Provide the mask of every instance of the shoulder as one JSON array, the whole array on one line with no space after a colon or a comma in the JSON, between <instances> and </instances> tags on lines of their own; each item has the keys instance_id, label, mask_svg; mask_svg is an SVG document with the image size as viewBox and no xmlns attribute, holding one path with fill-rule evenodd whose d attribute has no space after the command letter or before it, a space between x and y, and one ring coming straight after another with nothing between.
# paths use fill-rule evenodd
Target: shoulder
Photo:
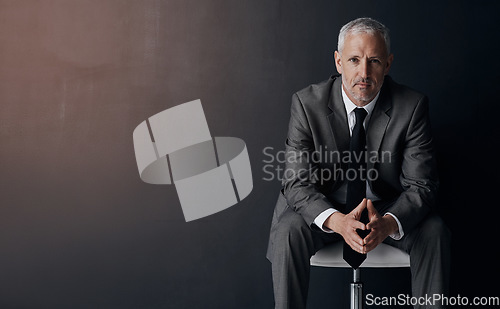
<instances>
[{"instance_id":1,"label":"shoulder","mask_svg":"<svg viewBox=\"0 0 500 309\"><path fill-rule=\"evenodd\" d=\"M297 99L304 105L322 105L327 106L332 92L332 88L335 81L340 75L334 75L328 79L318 83L310 85L298 91L293 95L295 99Z\"/></svg>"},{"instance_id":2,"label":"shoulder","mask_svg":"<svg viewBox=\"0 0 500 309\"><path fill-rule=\"evenodd\" d=\"M429 101L427 96L421 92L407 86L397 83L389 77L386 77L384 84L384 103L389 102L390 109L388 113L393 116L397 116L394 119L401 123L409 123L416 119L423 119L429 116Z\"/></svg>"},{"instance_id":3,"label":"shoulder","mask_svg":"<svg viewBox=\"0 0 500 309\"><path fill-rule=\"evenodd\" d=\"M427 101L427 96L421 92L402 84L400 84L393 80L390 76L386 76L384 83L384 87L388 94L391 98L394 103L398 103L406 105L414 105L420 103L418 102Z\"/></svg>"}]
</instances>

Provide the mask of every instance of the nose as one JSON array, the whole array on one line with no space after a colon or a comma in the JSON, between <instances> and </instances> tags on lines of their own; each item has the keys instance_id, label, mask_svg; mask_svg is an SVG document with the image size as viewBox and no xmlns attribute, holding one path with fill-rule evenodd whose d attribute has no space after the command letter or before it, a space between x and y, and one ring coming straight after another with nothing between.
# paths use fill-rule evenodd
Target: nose
<instances>
[{"instance_id":1,"label":"nose","mask_svg":"<svg viewBox=\"0 0 500 309\"><path fill-rule=\"evenodd\" d=\"M365 59L363 59L360 64L359 69L359 75L363 78L368 78L370 74L370 71L369 60Z\"/></svg>"}]
</instances>

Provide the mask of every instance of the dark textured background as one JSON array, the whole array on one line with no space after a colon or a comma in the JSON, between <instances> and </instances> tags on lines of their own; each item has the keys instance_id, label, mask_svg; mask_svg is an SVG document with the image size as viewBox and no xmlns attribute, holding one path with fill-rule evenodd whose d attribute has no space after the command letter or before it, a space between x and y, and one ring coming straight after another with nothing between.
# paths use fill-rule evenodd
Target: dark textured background
<instances>
[{"instance_id":1,"label":"dark textured background","mask_svg":"<svg viewBox=\"0 0 500 309\"><path fill-rule=\"evenodd\" d=\"M498 2L490 1L273 1L253 0L237 1L39 0L0 0L0 308L272 308L273 302L270 266L265 256L270 221L280 182L265 181L263 148L283 149L292 93L335 72L332 57L340 27L355 17L372 16L390 27L395 57L391 74L395 80L428 94L441 174L440 211L453 233L452 296L498 296L498 290L488 283L499 275L495 211L500 203L494 199L498 190L499 35ZM200 97L213 136L234 136L246 140L254 177L254 191L239 204L207 218L185 223L174 186L151 186L139 180L134 155L131 132L141 121L162 110ZM311 287L311 308L319 308L332 301L346 305L349 271L313 269ZM409 292L408 270L364 271L367 289L384 297ZM483 258L498 262L488 270Z\"/></svg>"}]
</instances>

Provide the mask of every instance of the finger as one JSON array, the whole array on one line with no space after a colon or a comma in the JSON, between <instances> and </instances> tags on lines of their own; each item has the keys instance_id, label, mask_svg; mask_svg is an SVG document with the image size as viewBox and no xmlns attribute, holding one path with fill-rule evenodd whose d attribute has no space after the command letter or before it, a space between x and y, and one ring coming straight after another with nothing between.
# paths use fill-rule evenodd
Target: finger
<instances>
[{"instance_id":1,"label":"finger","mask_svg":"<svg viewBox=\"0 0 500 309\"><path fill-rule=\"evenodd\" d=\"M369 217L374 216L379 217L380 215L374 206L372 201L369 199L368 198L366 205L367 203L366 207L368 212Z\"/></svg>"},{"instance_id":2,"label":"finger","mask_svg":"<svg viewBox=\"0 0 500 309\"><path fill-rule=\"evenodd\" d=\"M377 232L372 229L370 233L363 239L363 243L366 245L367 245L375 240L377 235Z\"/></svg>"},{"instance_id":3,"label":"finger","mask_svg":"<svg viewBox=\"0 0 500 309\"><path fill-rule=\"evenodd\" d=\"M365 243L364 249L365 247L366 252L369 252L376 248L380 243L381 242L379 242L374 239L370 241L366 244Z\"/></svg>"},{"instance_id":4,"label":"finger","mask_svg":"<svg viewBox=\"0 0 500 309\"><path fill-rule=\"evenodd\" d=\"M348 242L353 248L353 244L354 245L358 247L362 247L364 246L364 242L363 238L360 237L356 231L357 230L353 230L349 232L348 232L345 238L346 238L346 242Z\"/></svg>"},{"instance_id":5,"label":"finger","mask_svg":"<svg viewBox=\"0 0 500 309\"><path fill-rule=\"evenodd\" d=\"M364 241L355 231L354 233L350 233L347 238L348 238L349 243L350 243L359 247L365 246L364 245Z\"/></svg>"},{"instance_id":6,"label":"finger","mask_svg":"<svg viewBox=\"0 0 500 309\"><path fill-rule=\"evenodd\" d=\"M366 225L366 229L371 229L369 230L377 229L379 226L380 220L377 218L372 218Z\"/></svg>"},{"instance_id":7,"label":"finger","mask_svg":"<svg viewBox=\"0 0 500 309\"><path fill-rule=\"evenodd\" d=\"M363 199L358 205L355 209L356 210L360 211L360 212L366 208L367 204L367 200L368 199L364 198Z\"/></svg>"},{"instance_id":8,"label":"finger","mask_svg":"<svg viewBox=\"0 0 500 309\"><path fill-rule=\"evenodd\" d=\"M367 205L366 198L364 198L358 205L356 208L351 211L351 214L353 214L357 220L358 219L361 217L361 214L366 207Z\"/></svg>"},{"instance_id":9,"label":"finger","mask_svg":"<svg viewBox=\"0 0 500 309\"><path fill-rule=\"evenodd\" d=\"M348 231L350 232L346 232L343 236L346 243L355 251L361 253L363 253L364 248L364 243L362 238L354 231Z\"/></svg>"},{"instance_id":10,"label":"finger","mask_svg":"<svg viewBox=\"0 0 500 309\"><path fill-rule=\"evenodd\" d=\"M364 245L361 245L357 243L353 242L348 242L346 241L351 248L355 251L362 254L366 253L366 250Z\"/></svg>"},{"instance_id":11,"label":"finger","mask_svg":"<svg viewBox=\"0 0 500 309\"><path fill-rule=\"evenodd\" d=\"M349 227L353 230L355 231L356 229L365 230L366 230L366 225L363 223L357 220L354 219L349 221Z\"/></svg>"},{"instance_id":12,"label":"finger","mask_svg":"<svg viewBox=\"0 0 500 309\"><path fill-rule=\"evenodd\" d=\"M375 232L371 232L368 236L364 238L364 245L366 252L368 252L374 249L380 243L377 239L377 236Z\"/></svg>"}]
</instances>

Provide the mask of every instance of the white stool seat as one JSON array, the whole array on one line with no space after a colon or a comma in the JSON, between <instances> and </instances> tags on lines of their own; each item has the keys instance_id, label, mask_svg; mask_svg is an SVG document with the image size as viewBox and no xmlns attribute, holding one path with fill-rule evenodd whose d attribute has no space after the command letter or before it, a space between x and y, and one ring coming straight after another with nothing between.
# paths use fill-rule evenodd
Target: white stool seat
<instances>
[{"instance_id":1,"label":"white stool seat","mask_svg":"<svg viewBox=\"0 0 500 309\"><path fill-rule=\"evenodd\" d=\"M410 260L409 255L401 250L383 243L382 243L367 254L367 258L360 267L365 268L385 268L406 267L410 267ZM329 267L340 267L351 268L343 259L343 242L339 241L320 250L310 259L310 264L314 266Z\"/></svg>"}]
</instances>

